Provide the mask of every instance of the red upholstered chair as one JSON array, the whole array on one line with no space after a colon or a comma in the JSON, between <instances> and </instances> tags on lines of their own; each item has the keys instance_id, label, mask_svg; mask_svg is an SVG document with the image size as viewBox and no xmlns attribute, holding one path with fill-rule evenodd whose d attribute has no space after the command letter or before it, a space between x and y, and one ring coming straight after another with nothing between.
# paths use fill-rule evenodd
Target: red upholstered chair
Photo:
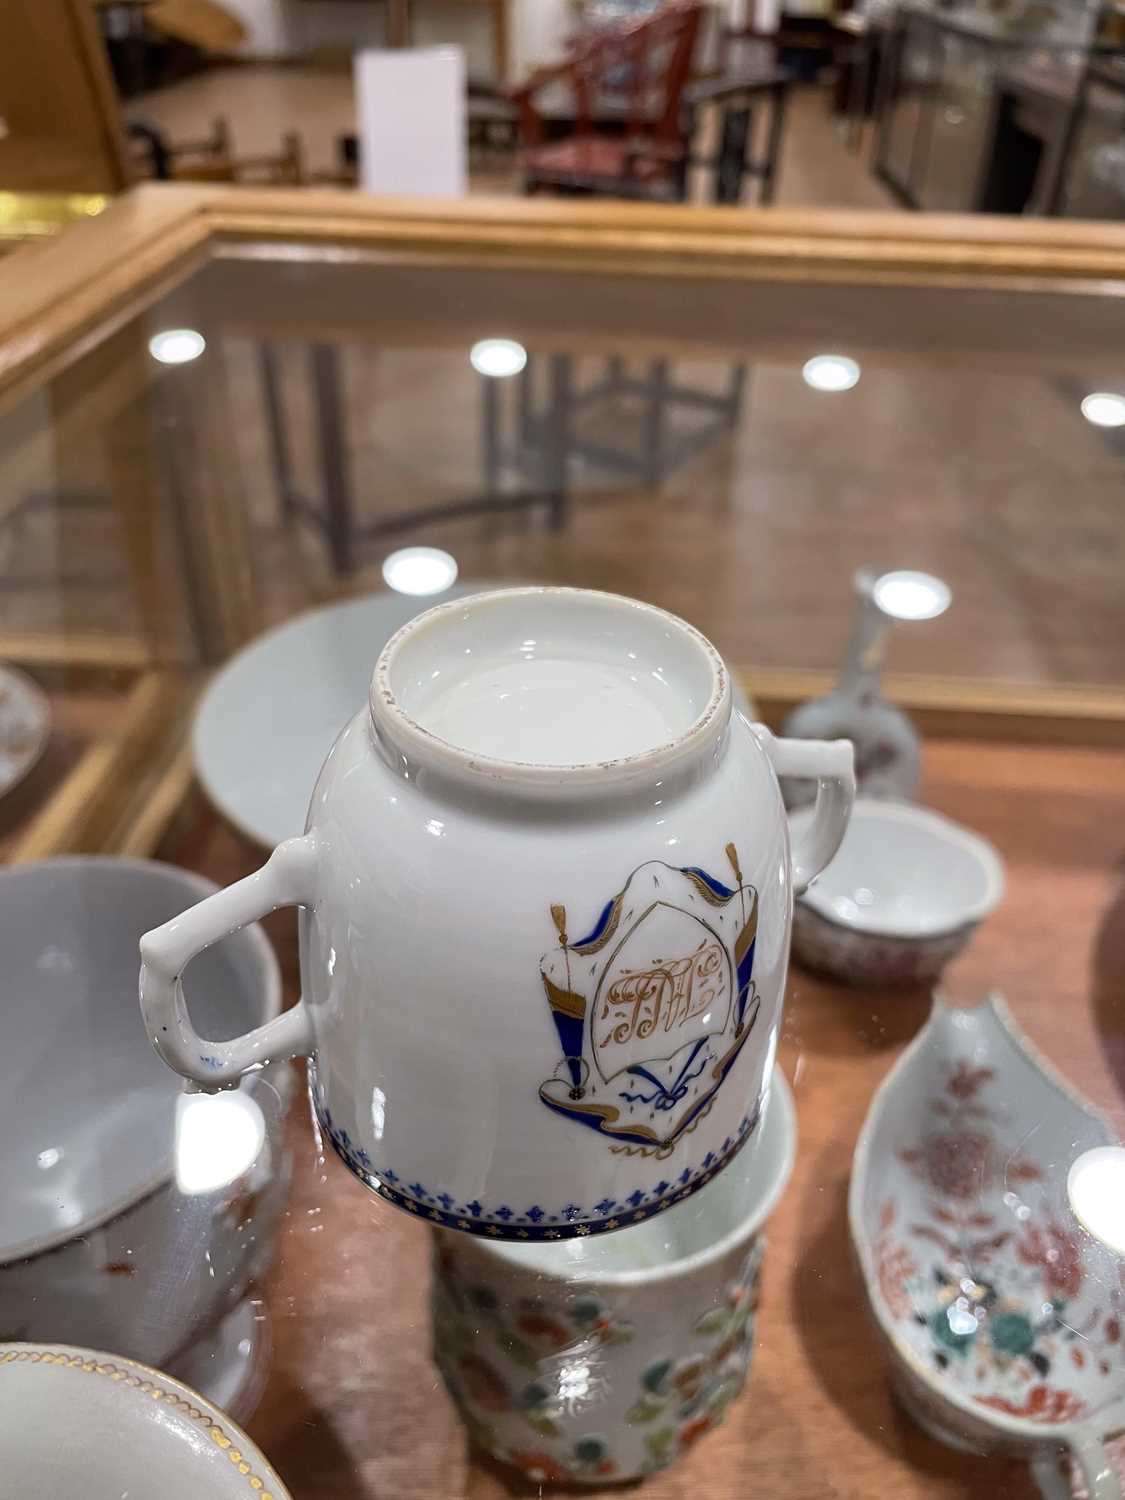
<instances>
[{"instance_id":1,"label":"red upholstered chair","mask_svg":"<svg viewBox=\"0 0 1125 1500\"><path fill-rule=\"evenodd\" d=\"M550 190L636 198L676 199L684 197L688 151L682 103L691 71L703 7L697 0L671 0L644 18L626 20L574 40L565 61L539 70L511 96L519 109L526 192ZM561 140L546 140L546 124L568 118L574 121L574 133ZM543 105L545 95L552 96L549 112Z\"/></svg>"}]
</instances>

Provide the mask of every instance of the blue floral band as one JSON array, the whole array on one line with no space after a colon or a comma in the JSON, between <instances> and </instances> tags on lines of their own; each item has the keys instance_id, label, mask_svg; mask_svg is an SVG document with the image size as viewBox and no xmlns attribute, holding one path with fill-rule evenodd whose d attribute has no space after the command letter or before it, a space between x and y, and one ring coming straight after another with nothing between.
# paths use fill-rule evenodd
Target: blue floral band
<instances>
[{"instance_id":1,"label":"blue floral band","mask_svg":"<svg viewBox=\"0 0 1125 1500\"><path fill-rule=\"evenodd\" d=\"M678 1203L705 1186L735 1156L756 1129L761 1115L760 1106L742 1119L736 1133L725 1140L717 1151L709 1152L696 1167L686 1167L673 1179L661 1180L646 1192L638 1188L620 1199L604 1198L589 1209L573 1203L554 1210L534 1204L522 1209L503 1204L492 1207L475 1200L464 1204L443 1190L434 1191L418 1181L405 1182L391 1168L375 1168L367 1151L355 1145L347 1131L334 1124L330 1110L321 1104L310 1079L310 1093L319 1126L344 1164L370 1189L390 1203L440 1227L509 1241L553 1241L613 1231L641 1222Z\"/></svg>"}]
</instances>

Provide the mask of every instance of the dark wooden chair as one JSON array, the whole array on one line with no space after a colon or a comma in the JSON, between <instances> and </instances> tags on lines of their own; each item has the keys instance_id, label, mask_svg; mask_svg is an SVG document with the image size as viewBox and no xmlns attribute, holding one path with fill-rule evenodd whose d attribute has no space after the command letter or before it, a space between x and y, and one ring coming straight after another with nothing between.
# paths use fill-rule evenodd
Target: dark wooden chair
<instances>
[{"instance_id":1,"label":"dark wooden chair","mask_svg":"<svg viewBox=\"0 0 1125 1500\"><path fill-rule=\"evenodd\" d=\"M295 130L284 133L279 154L239 157L235 156L229 123L221 115L213 121L210 135L205 138L174 143L169 141L161 129L141 119L128 123L127 131L134 148L133 162L138 174L165 180L252 183L271 185L300 185L306 180L301 139Z\"/></svg>"},{"instance_id":2,"label":"dark wooden chair","mask_svg":"<svg viewBox=\"0 0 1125 1500\"><path fill-rule=\"evenodd\" d=\"M673 201L684 196L689 153L682 99L691 73L703 8L696 0L671 0L654 13L601 29L575 39L565 60L540 70L510 96L519 109L525 192L553 191ZM537 101L547 91L568 93L572 99L574 133L563 140L546 140L545 116Z\"/></svg>"}]
</instances>

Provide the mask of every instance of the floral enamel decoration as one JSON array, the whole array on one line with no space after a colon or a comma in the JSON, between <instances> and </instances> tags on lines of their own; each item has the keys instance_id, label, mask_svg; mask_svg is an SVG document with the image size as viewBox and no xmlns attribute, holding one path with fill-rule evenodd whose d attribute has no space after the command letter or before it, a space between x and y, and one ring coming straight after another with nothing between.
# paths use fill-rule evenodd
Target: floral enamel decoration
<instances>
[{"instance_id":1,"label":"floral enamel decoration","mask_svg":"<svg viewBox=\"0 0 1125 1500\"><path fill-rule=\"evenodd\" d=\"M514 1247L466 1236L434 1235L432 1297L434 1352L443 1379L475 1442L537 1483L630 1481L667 1466L692 1449L718 1424L745 1384L753 1350L767 1217L789 1177L797 1135L791 1093L776 1068L756 1148L661 1226L646 1225L584 1244Z\"/></svg>"},{"instance_id":2,"label":"floral enamel decoration","mask_svg":"<svg viewBox=\"0 0 1125 1500\"><path fill-rule=\"evenodd\" d=\"M1098 1436L1125 1422L1125 1275L1120 1261L1073 1217L1066 1196L1067 1167L1085 1151L1112 1140L1107 1124L1057 1078L1016 1032L1002 1003L995 998L973 1010L953 1010L936 1001L930 1021L878 1092L857 1147L850 1202L852 1231L874 1313L888 1343L893 1378L907 1406L928 1430L962 1446L1025 1454L1045 1473L1064 1444L1097 1469Z\"/></svg>"},{"instance_id":3,"label":"floral enamel decoration","mask_svg":"<svg viewBox=\"0 0 1125 1500\"><path fill-rule=\"evenodd\" d=\"M532 1433L554 1441L564 1437L564 1422L596 1404L607 1388L598 1350L632 1341L635 1327L596 1294L584 1290L560 1304L544 1298L520 1298L512 1305L496 1287L458 1277L455 1253L445 1244L436 1251L435 1315L444 1334L439 1355L443 1376L475 1418L474 1436L496 1446L495 1417L518 1413ZM642 1427L647 1469L663 1468L716 1425L744 1383L751 1356L764 1241L754 1241L736 1278L726 1286L723 1299L698 1312L691 1321L696 1347L684 1356L669 1354L649 1362L641 1371L636 1398L625 1417L629 1425ZM607 1436L590 1432L567 1447L536 1448L533 1442L507 1450L506 1459L537 1482L609 1478L619 1467ZM479 1321L487 1323L492 1340L479 1339Z\"/></svg>"}]
</instances>

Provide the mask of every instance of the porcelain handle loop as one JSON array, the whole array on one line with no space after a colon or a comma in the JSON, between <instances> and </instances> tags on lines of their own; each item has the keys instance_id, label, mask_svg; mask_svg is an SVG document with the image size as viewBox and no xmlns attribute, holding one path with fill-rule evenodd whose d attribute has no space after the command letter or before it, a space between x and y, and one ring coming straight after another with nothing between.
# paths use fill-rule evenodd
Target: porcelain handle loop
<instances>
[{"instance_id":1,"label":"porcelain handle loop","mask_svg":"<svg viewBox=\"0 0 1125 1500\"><path fill-rule=\"evenodd\" d=\"M777 738L763 726L754 726L777 777L792 776L817 779L817 790L813 817L807 826L791 834L791 860L794 895L801 895L834 857L846 831L855 795L854 755L852 743L846 740L822 741Z\"/></svg>"},{"instance_id":2,"label":"porcelain handle loop","mask_svg":"<svg viewBox=\"0 0 1125 1500\"><path fill-rule=\"evenodd\" d=\"M1121 1490L1116 1469L1103 1444L1094 1433L1081 1432L1070 1440L1070 1446L1080 1468L1090 1500L1121 1500Z\"/></svg>"},{"instance_id":3,"label":"porcelain handle loop","mask_svg":"<svg viewBox=\"0 0 1125 1500\"><path fill-rule=\"evenodd\" d=\"M1077 1462L1089 1500L1121 1500L1121 1491L1115 1468L1101 1440L1095 1434L1081 1431L1064 1439L1065 1446L1058 1449L1047 1449L1032 1458L1031 1470L1044 1500L1071 1500L1073 1489L1071 1473L1071 1455Z\"/></svg>"},{"instance_id":4,"label":"porcelain handle loop","mask_svg":"<svg viewBox=\"0 0 1125 1500\"><path fill-rule=\"evenodd\" d=\"M176 1072L211 1089L234 1083L249 1069L312 1051L313 1036L305 1000L266 1024L232 1041L214 1042L199 1037L192 1026L183 990L183 973L192 958L216 942L284 905L310 905L315 901L317 852L313 838L306 836L281 843L262 869L211 896L141 938L140 1005L148 1034L158 1054Z\"/></svg>"}]
</instances>

